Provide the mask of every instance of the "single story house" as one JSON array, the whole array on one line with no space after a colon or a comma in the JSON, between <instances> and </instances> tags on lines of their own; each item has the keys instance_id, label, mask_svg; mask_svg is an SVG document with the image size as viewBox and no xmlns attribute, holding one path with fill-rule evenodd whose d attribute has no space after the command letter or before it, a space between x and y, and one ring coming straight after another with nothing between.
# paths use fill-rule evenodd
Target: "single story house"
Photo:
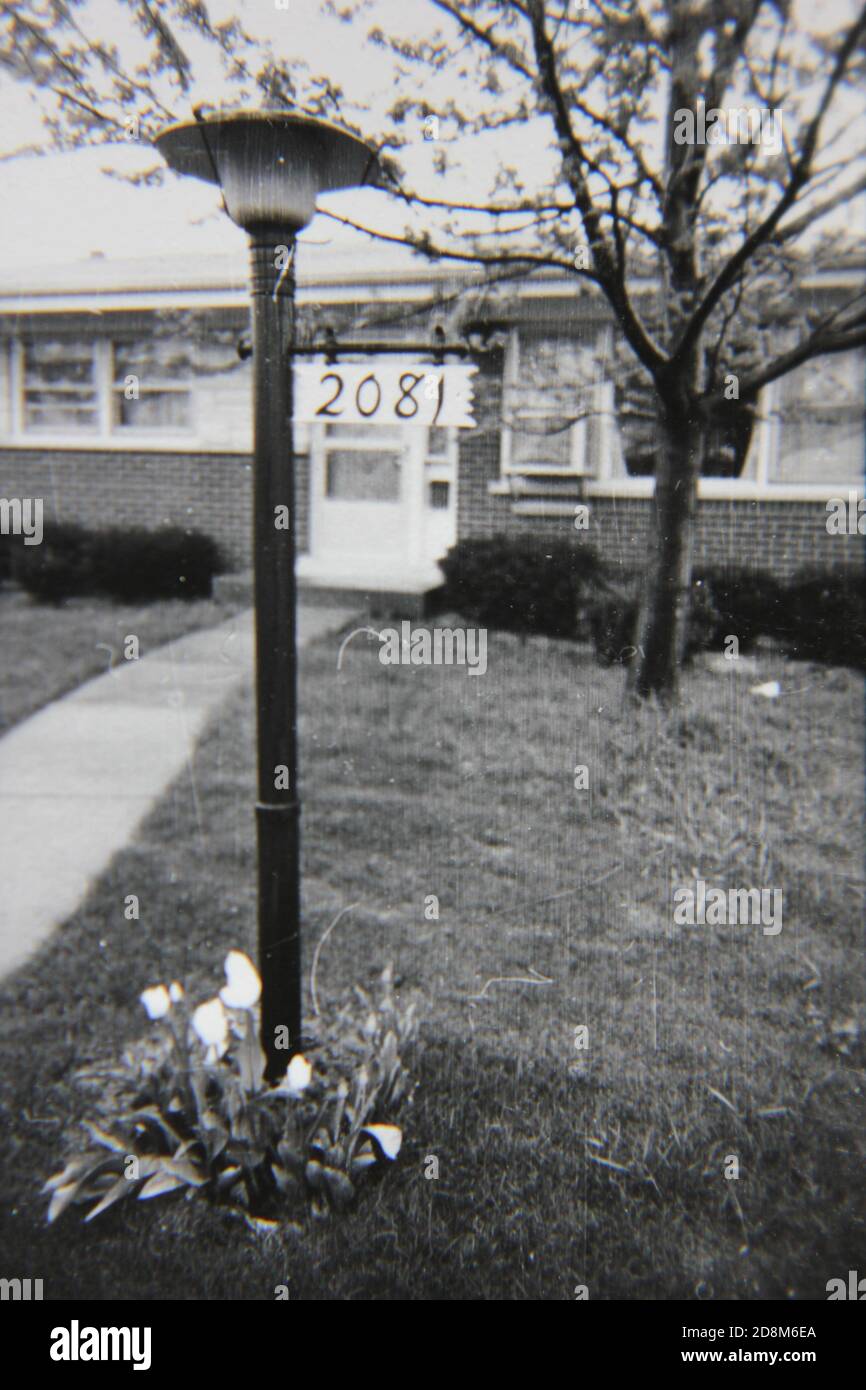
<instances>
[{"instance_id":1,"label":"single story house","mask_svg":"<svg viewBox=\"0 0 866 1390\"><path fill-rule=\"evenodd\" d=\"M295 504L300 583L322 590L398 596L416 606L442 579L437 563L458 538L500 534L568 537L634 567L647 553L653 506L652 446L619 398L611 367L614 328L605 307L577 278L544 273L513 284L494 312L496 349L478 356L474 429L326 422L295 425L298 461ZM43 497L45 516L93 526L183 524L219 540L233 569L249 570L251 535L251 365L237 351L250 320L244 256L168 254L122 260L96 255L74 264L0 270L0 497ZM753 426L731 436L699 486L696 562L737 564L787 575L805 567L863 566L863 537L827 531L827 503L834 497L863 496L865 433L863 350L812 363L765 390ZM437 299L446 324L454 296L471 287L475 271L406 257L396 262L388 247L337 255L328 245L303 244L298 256L301 333L335 325L338 341L427 338L437 314L424 307ZM863 280L857 268L815 283L818 298ZM587 529L575 530L575 507L588 507Z\"/></svg>"}]
</instances>

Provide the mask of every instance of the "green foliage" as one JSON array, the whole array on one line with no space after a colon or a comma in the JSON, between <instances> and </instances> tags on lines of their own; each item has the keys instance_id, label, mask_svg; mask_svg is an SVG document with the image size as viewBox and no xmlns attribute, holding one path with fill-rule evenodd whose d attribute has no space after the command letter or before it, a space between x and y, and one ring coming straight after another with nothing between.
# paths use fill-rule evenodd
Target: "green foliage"
<instances>
[{"instance_id":1,"label":"green foliage","mask_svg":"<svg viewBox=\"0 0 866 1390\"><path fill-rule=\"evenodd\" d=\"M861 572L837 571L825 574L804 572L795 577L784 592L773 634L778 637L788 654L799 659L866 670L866 589Z\"/></svg>"},{"instance_id":2,"label":"green foliage","mask_svg":"<svg viewBox=\"0 0 866 1390\"><path fill-rule=\"evenodd\" d=\"M637 572L619 572L615 578L596 589L587 599L586 618L598 661L603 667L617 663L630 664L637 655L639 604L643 576ZM686 634L685 660L690 660L697 651L713 647L719 634L720 618L712 588L702 577L696 577L692 584Z\"/></svg>"},{"instance_id":3,"label":"green foliage","mask_svg":"<svg viewBox=\"0 0 866 1390\"><path fill-rule=\"evenodd\" d=\"M697 571L693 576L687 632L686 659L703 650L722 650L727 636L737 636L740 652L747 653L760 637L772 638L792 658L866 670L866 599L862 574L843 571L820 574L801 574L786 583L765 572L728 568ZM588 600L588 618L597 657L602 665L631 661L636 653L639 577L636 573L596 591Z\"/></svg>"},{"instance_id":4,"label":"green foliage","mask_svg":"<svg viewBox=\"0 0 866 1390\"><path fill-rule=\"evenodd\" d=\"M599 590L592 595L587 607L588 623L597 659L602 666L609 666L620 661L627 663L636 653L638 607L637 584L633 575L622 574L617 583Z\"/></svg>"},{"instance_id":5,"label":"green foliage","mask_svg":"<svg viewBox=\"0 0 866 1390\"><path fill-rule=\"evenodd\" d=\"M582 634L582 610L586 594L602 575L602 564L596 552L586 545L573 545L561 540L511 538L499 536L488 539L468 539L458 542L440 563L446 579L444 605L459 612L470 622L494 629L574 639Z\"/></svg>"},{"instance_id":6,"label":"green foliage","mask_svg":"<svg viewBox=\"0 0 866 1390\"><path fill-rule=\"evenodd\" d=\"M12 554L12 577L37 601L57 603L68 597L102 595L119 602L146 602L164 598L195 599L210 596L213 578L223 567L218 545L208 536L174 527L155 530L119 527L97 532L75 524L47 525L40 546L16 546Z\"/></svg>"},{"instance_id":7,"label":"green foliage","mask_svg":"<svg viewBox=\"0 0 866 1390\"><path fill-rule=\"evenodd\" d=\"M727 635L737 635L740 652L748 652L760 635L770 635L774 632L784 593L784 584L769 573L742 568L720 567L698 570L693 577L693 603L702 604L707 617L712 613L712 621L707 621L707 636L702 645L707 648L721 648Z\"/></svg>"},{"instance_id":8,"label":"green foliage","mask_svg":"<svg viewBox=\"0 0 866 1390\"><path fill-rule=\"evenodd\" d=\"M12 571L14 550L20 539L14 535L0 534L0 584L12 577Z\"/></svg>"},{"instance_id":9,"label":"green foliage","mask_svg":"<svg viewBox=\"0 0 866 1390\"><path fill-rule=\"evenodd\" d=\"M149 1036L126 1049L120 1066L104 1067L83 1075L101 1086L99 1123L84 1123L90 1143L44 1184L50 1197L47 1218L52 1223L70 1206L89 1206L86 1222L135 1195L139 1201L179 1192L235 1208L253 1219L278 1219L307 1200L319 1213L348 1205L365 1170L397 1159L403 1132L384 1119L411 1097L412 1086L400 1054L414 1034L413 1008L401 1009L394 996L390 967L381 975L375 999L358 988L336 1013L314 1052L315 1065L296 1054L278 1086L266 1083L256 1007L226 1007L228 991L191 1011L180 985L156 986L141 997L156 1027ZM226 963L227 976L231 959L240 960L258 995L258 977L247 959L232 951Z\"/></svg>"}]
</instances>

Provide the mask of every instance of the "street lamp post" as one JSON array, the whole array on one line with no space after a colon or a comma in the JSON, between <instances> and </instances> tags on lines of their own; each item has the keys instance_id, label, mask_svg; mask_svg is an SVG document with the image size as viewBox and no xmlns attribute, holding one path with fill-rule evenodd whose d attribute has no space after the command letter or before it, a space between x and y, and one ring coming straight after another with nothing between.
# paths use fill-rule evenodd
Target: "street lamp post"
<instances>
[{"instance_id":1,"label":"street lamp post","mask_svg":"<svg viewBox=\"0 0 866 1390\"><path fill-rule=\"evenodd\" d=\"M249 234L251 256L254 404L254 581L256 648L258 909L259 965L262 981L261 1036L269 1080L278 1080L301 1041L300 818L297 778L297 685L292 354L294 343L294 249L297 234L313 217L319 192L364 184L375 162L374 153L356 137L326 122L285 113L253 112L201 119L167 128L155 140L156 147L172 169L220 185L228 215ZM288 1047L284 1047L280 1029L287 1030Z\"/></svg>"}]
</instances>

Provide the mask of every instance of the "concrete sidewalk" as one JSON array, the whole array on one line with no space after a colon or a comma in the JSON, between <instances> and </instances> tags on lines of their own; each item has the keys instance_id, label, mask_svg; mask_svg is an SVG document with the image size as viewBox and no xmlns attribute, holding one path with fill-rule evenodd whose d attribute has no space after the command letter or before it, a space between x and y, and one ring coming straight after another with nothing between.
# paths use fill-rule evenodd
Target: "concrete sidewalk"
<instances>
[{"instance_id":1,"label":"concrete sidewalk","mask_svg":"<svg viewBox=\"0 0 866 1390\"><path fill-rule=\"evenodd\" d=\"M129 843L146 815L192 758L197 741L210 717L251 673L253 658L252 613L247 611L220 627L191 634L131 662L124 662L40 711L0 739L0 978L21 964L73 913L115 854ZM298 645L341 627L353 615L346 609L302 607L298 614Z\"/></svg>"}]
</instances>

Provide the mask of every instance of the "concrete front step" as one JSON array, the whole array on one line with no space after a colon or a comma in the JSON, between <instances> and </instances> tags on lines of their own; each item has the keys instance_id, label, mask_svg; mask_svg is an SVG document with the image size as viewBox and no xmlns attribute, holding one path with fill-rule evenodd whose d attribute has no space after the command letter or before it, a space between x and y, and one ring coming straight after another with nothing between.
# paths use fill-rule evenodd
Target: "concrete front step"
<instances>
[{"instance_id":1,"label":"concrete front step","mask_svg":"<svg viewBox=\"0 0 866 1390\"><path fill-rule=\"evenodd\" d=\"M251 570L216 575L213 581L212 589L214 598L229 603L235 603L247 607L253 604L253 576Z\"/></svg>"},{"instance_id":2,"label":"concrete front step","mask_svg":"<svg viewBox=\"0 0 866 1390\"><path fill-rule=\"evenodd\" d=\"M372 618L418 618L426 615L429 607L430 591L412 592L396 588L392 589L346 587L339 585L327 585L317 581L300 579L298 588L299 596L305 605L348 608Z\"/></svg>"},{"instance_id":3,"label":"concrete front step","mask_svg":"<svg viewBox=\"0 0 866 1390\"><path fill-rule=\"evenodd\" d=\"M316 607L340 607L375 617L416 618L427 616L431 597L441 585L430 575L406 578L400 575L388 576L380 575L374 580L324 571L319 574L303 573L304 557L300 558L297 577L298 597L306 605ZM253 579L252 570L219 576L214 581L214 596L224 601L250 605L253 601Z\"/></svg>"}]
</instances>

